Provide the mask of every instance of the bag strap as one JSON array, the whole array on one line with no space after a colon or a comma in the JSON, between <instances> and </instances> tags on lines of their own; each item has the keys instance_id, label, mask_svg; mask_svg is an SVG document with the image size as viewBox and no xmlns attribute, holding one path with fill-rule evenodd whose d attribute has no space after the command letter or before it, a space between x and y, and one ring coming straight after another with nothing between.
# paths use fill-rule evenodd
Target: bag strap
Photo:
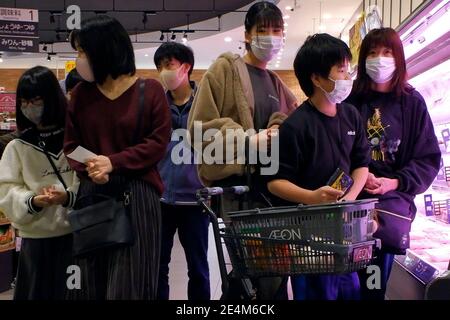
<instances>
[{"instance_id":1,"label":"bag strap","mask_svg":"<svg viewBox=\"0 0 450 320\"><path fill-rule=\"evenodd\" d=\"M67 186L62 177L51 157L47 151L45 142L43 140L39 140L39 145L42 149L47 158L51 165L59 181L61 182L67 192Z\"/></svg>"},{"instance_id":2,"label":"bag strap","mask_svg":"<svg viewBox=\"0 0 450 320\"><path fill-rule=\"evenodd\" d=\"M145 80L141 79L140 78L139 89L139 102L137 116L137 123L133 138L132 142L135 146L138 142L138 136L141 130L142 125L142 121L145 102Z\"/></svg>"}]
</instances>

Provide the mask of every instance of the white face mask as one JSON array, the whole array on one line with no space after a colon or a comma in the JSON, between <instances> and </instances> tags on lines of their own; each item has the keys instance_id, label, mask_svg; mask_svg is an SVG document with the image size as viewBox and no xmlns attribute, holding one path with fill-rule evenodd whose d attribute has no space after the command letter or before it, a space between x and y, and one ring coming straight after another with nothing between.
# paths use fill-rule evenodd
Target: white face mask
<instances>
[{"instance_id":1,"label":"white face mask","mask_svg":"<svg viewBox=\"0 0 450 320\"><path fill-rule=\"evenodd\" d=\"M29 120L36 125L39 125L41 122L44 109L44 106L28 105L30 106L25 107L21 107L21 110L24 116Z\"/></svg>"},{"instance_id":2,"label":"white face mask","mask_svg":"<svg viewBox=\"0 0 450 320\"><path fill-rule=\"evenodd\" d=\"M396 69L395 60L393 57L378 57L366 59L366 72L372 80L376 83L385 83L390 81L393 77Z\"/></svg>"},{"instance_id":3,"label":"white face mask","mask_svg":"<svg viewBox=\"0 0 450 320\"><path fill-rule=\"evenodd\" d=\"M258 60L264 62L268 62L273 59L274 56L279 52L282 47L283 43L283 38L279 36L274 36L268 35L266 36L253 36L251 44L251 50Z\"/></svg>"},{"instance_id":4,"label":"white face mask","mask_svg":"<svg viewBox=\"0 0 450 320\"><path fill-rule=\"evenodd\" d=\"M177 89L186 78L187 77L187 73L185 73L183 69L183 65L180 66L180 67L174 70L169 70L163 69L160 73L160 77L161 81L165 88L171 91Z\"/></svg>"},{"instance_id":5,"label":"white face mask","mask_svg":"<svg viewBox=\"0 0 450 320\"><path fill-rule=\"evenodd\" d=\"M92 69L87 58L81 58L77 57L76 60L76 69L80 75L85 81L89 82L93 82L95 79Z\"/></svg>"},{"instance_id":6,"label":"white face mask","mask_svg":"<svg viewBox=\"0 0 450 320\"><path fill-rule=\"evenodd\" d=\"M319 87L324 93L326 97L329 101L330 103L335 104L341 103L343 101L350 95L352 88L353 84L353 80L336 80L329 78L329 79L335 83L335 87L332 92L328 92L321 87L319 85Z\"/></svg>"}]
</instances>

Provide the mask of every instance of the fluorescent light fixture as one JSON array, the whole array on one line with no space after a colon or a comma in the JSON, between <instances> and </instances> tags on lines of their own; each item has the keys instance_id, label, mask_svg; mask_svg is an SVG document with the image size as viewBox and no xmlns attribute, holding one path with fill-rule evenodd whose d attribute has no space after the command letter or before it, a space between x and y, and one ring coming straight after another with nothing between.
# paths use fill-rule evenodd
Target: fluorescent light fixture
<instances>
[{"instance_id":1,"label":"fluorescent light fixture","mask_svg":"<svg viewBox=\"0 0 450 320\"><path fill-rule=\"evenodd\" d=\"M288 10L292 10L292 7L290 6L286 6L285 9Z\"/></svg>"},{"instance_id":2,"label":"fluorescent light fixture","mask_svg":"<svg viewBox=\"0 0 450 320\"><path fill-rule=\"evenodd\" d=\"M228 36L224 38L224 41L227 42L231 42L232 40L232 38Z\"/></svg>"},{"instance_id":3,"label":"fluorescent light fixture","mask_svg":"<svg viewBox=\"0 0 450 320\"><path fill-rule=\"evenodd\" d=\"M283 18L285 20L289 19L291 17L288 15L284 15Z\"/></svg>"},{"instance_id":4,"label":"fluorescent light fixture","mask_svg":"<svg viewBox=\"0 0 450 320\"><path fill-rule=\"evenodd\" d=\"M448 7L444 8L440 7L444 10L440 16L435 19L434 20L432 15L427 16L416 24L414 29L412 28L401 36L404 45L405 59L409 58L450 31L450 23L448 22L450 19L450 1L447 1ZM439 14L435 9L433 14Z\"/></svg>"}]
</instances>

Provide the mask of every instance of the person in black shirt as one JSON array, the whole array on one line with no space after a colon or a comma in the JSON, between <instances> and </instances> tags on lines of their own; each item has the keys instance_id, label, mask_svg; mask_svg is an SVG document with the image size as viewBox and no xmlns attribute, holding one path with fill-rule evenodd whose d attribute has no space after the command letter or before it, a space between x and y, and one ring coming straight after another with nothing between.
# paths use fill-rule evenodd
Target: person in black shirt
<instances>
[{"instance_id":1,"label":"person in black shirt","mask_svg":"<svg viewBox=\"0 0 450 320\"><path fill-rule=\"evenodd\" d=\"M352 88L352 82L348 73L348 64L351 59L351 52L344 42L327 34L317 34L308 38L297 54L294 63L295 73L302 89L309 98L281 125L279 135L280 142L279 169L278 173L270 178L268 185L269 191L278 197L293 203L316 204L345 200L355 200L365 184L368 175L369 153L369 146L365 137L364 126L357 110L353 106L341 102L349 95ZM340 275L318 275L293 278L294 296L306 295L306 299L359 299L359 281L356 273ZM354 184L346 194L327 185L327 182L338 167L353 178ZM298 292L301 281L306 281L306 292Z\"/></svg>"}]
</instances>

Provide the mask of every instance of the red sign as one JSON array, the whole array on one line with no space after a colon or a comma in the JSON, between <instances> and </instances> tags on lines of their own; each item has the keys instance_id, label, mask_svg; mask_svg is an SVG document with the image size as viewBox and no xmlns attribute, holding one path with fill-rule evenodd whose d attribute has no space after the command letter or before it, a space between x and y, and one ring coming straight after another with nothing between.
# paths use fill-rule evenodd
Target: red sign
<instances>
[{"instance_id":1,"label":"red sign","mask_svg":"<svg viewBox=\"0 0 450 320\"><path fill-rule=\"evenodd\" d=\"M0 130L16 130L16 117L15 113L16 109L16 94L12 93L0 93Z\"/></svg>"}]
</instances>

